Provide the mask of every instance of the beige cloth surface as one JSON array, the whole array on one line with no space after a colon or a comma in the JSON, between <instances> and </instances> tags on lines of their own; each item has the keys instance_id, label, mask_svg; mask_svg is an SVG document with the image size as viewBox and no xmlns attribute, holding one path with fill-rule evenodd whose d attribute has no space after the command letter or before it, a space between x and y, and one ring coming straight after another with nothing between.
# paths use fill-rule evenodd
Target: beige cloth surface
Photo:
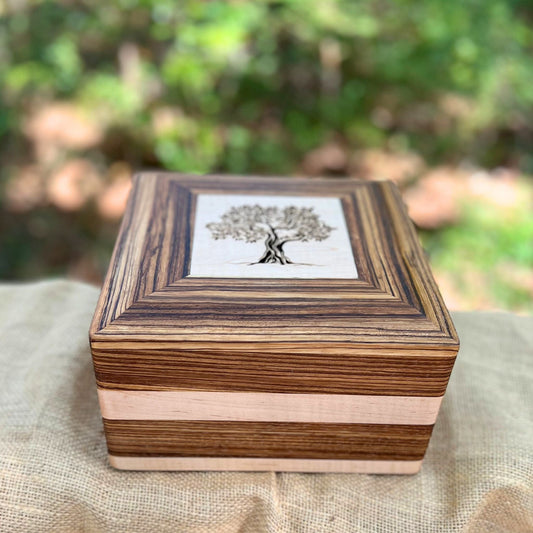
<instances>
[{"instance_id":1,"label":"beige cloth surface","mask_svg":"<svg viewBox=\"0 0 533 533\"><path fill-rule=\"evenodd\" d=\"M463 343L421 473L415 476L389 476L338 474L118 472L107 465L105 443L98 406L87 332L99 290L77 282L55 281L20 285L0 285L0 531L5 532L166 532L385 532L410 531L524 532L533 530L533 319L501 313L456 313L453 317Z\"/></svg>"}]
</instances>

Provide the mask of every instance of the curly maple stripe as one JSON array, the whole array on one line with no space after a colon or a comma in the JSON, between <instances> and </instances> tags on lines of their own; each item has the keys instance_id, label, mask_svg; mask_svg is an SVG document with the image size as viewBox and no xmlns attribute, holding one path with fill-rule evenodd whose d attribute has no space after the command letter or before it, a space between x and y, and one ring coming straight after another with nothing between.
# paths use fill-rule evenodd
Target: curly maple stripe
<instances>
[{"instance_id":1,"label":"curly maple stripe","mask_svg":"<svg viewBox=\"0 0 533 533\"><path fill-rule=\"evenodd\" d=\"M239 421L302 422L331 423L425 425L434 425L443 397L384 396L366 395L255 393L192 391L154 391L114 390L99 388L98 393L103 418L111 420L184 420Z\"/></svg>"}]
</instances>

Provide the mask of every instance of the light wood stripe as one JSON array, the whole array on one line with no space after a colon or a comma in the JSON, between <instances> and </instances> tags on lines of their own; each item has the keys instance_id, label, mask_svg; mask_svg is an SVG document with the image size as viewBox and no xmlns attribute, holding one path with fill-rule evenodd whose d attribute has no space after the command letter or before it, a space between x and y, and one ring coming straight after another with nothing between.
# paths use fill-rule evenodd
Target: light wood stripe
<instances>
[{"instance_id":1,"label":"light wood stripe","mask_svg":"<svg viewBox=\"0 0 533 533\"><path fill-rule=\"evenodd\" d=\"M418 425L432 425L436 421L442 397L384 396L363 395L256 393L189 391L135 391L113 390L98 388L98 394L103 418L113 420L172 420L301 422L332 423Z\"/></svg>"},{"instance_id":2,"label":"light wood stripe","mask_svg":"<svg viewBox=\"0 0 533 533\"><path fill-rule=\"evenodd\" d=\"M117 456L109 454L110 465L117 469L130 470L190 471L273 471L296 472L343 473L388 474L414 474L418 472L422 464L422 460L411 461L359 460L286 459L256 458L200 457L169 457Z\"/></svg>"}]
</instances>

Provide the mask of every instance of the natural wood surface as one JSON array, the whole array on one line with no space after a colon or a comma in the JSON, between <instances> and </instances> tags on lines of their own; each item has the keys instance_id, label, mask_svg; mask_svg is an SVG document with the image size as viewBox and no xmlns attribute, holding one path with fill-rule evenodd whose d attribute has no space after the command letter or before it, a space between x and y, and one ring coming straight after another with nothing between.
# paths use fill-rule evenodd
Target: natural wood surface
<instances>
[{"instance_id":1,"label":"natural wood surface","mask_svg":"<svg viewBox=\"0 0 533 533\"><path fill-rule=\"evenodd\" d=\"M98 388L98 394L102 416L107 419L142 420L207 420L223 422L228 421L262 421L285 422L400 424L411 425L431 425L435 423L442 397L413 397L368 395L251 393L198 391L157 391L113 390Z\"/></svg>"},{"instance_id":2,"label":"natural wood surface","mask_svg":"<svg viewBox=\"0 0 533 533\"><path fill-rule=\"evenodd\" d=\"M97 382L100 387L131 390L180 390L241 391L289 393L367 394L409 396L440 396L444 394L455 359L454 355L436 357L404 355L400 350L394 355L381 356L369 350L361 354L356 352L344 353L340 350L333 354L295 353L288 351L274 354L264 347L264 352L236 352L188 351L177 348L172 350L93 350Z\"/></svg>"},{"instance_id":3,"label":"natural wood surface","mask_svg":"<svg viewBox=\"0 0 533 533\"><path fill-rule=\"evenodd\" d=\"M389 182L360 182L356 180L201 177L166 174L149 174L137 176L90 332L97 379L100 387L158 390L177 389L344 393L422 396L442 396L459 346L457 336L396 188ZM188 277L197 198L199 194L228 194L253 195L340 198L357 269L358 279L253 279Z\"/></svg>"},{"instance_id":4,"label":"natural wood surface","mask_svg":"<svg viewBox=\"0 0 533 533\"><path fill-rule=\"evenodd\" d=\"M122 469L276 470L413 473L419 469L460 343L397 189L392 183L333 179L248 178L147 173L136 178L90 331L90 340L111 464Z\"/></svg>"},{"instance_id":5,"label":"natural wood surface","mask_svg":"<svg viewBox=\"0 0 533 533\"><path fill-rule=\"evenodd\" d=\"M428 425L345 424L258 422L168 421L110 420L104 419L104 426L110 455L180 456L282 458L377 460L419 460L423 458L433 427Z\"/></svg>"},{"instance_id":6,"label":"natural wood surface","mask_svg":"<svg viewBox=\"0 0 533 533\"><path fill-rule=\"evenodd\" d=\"M350 180L305 180L199 177L182 177L171 175L145 176L137 179L128 207L91 331L93 340L161 340L161 335L176 340L212 341L215 334L218 341L247 340L291 340L301 335L317 341L403 342L408 338L412 342L457 345L457 338L432 278L428 274L427 263L395 188L388 182L361 182ZM353 280L187 278L195 193L231 191L252 195L256 193L333 196L342 198L360 278ZM287 292L287 299L264 297L273 287L279 295ZM348 301L337 301L337 291L352 294ZM232 295L236 289L245 289L247 300ZM337 305L322 299L324 294L330 294ZM376 303L375 292L388 296ZM323 293L318 300L312 297L313 292ZM401 219L401 224L394 225L394 219ZM236 319L240 328L235 331Z\"/></svg>"},{"instance_id":7,"label":"natural wood surface","mask_svg":"<svg viewBox=\"0 0 533 533\"><path fill-rule=\"evenodd\" d=\"M420 469L423 461L380 461L320 459L248 458L206 457L178 457L121 456L109 455L109 462L113 467L124 470L137 470L166 471L170 470L189 471L266 471L336 473L387 474L416 474Z\"/></svg>"}]
</instances>

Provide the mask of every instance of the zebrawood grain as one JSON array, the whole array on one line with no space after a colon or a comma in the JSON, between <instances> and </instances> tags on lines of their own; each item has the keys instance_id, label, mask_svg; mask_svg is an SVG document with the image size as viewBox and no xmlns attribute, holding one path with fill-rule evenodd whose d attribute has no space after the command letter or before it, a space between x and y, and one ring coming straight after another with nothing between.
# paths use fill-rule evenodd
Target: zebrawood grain
<instances>
[{"instance_id":1,"label":"zebrawood grain","mask_svg":"<svg viewBox=\"0 0 533 533\"><path fill-rule=\"evenodd\" d=\"M386 342L405 341L407 332L411 342L456 346L458 341L449 317L429 272L419 267L427 262L392 184L385 182L368 183L349 180L293 180L205 177L192 178L169 175L148 176L137 178L120 233L116 250L91 331L93 340L161 339L163 335L176 340L204 341L221 340L273 340L290 341L297 337L310 338L317 341ZM346 218L360 277L354 280L339 280L187 278L195 194L214 191L223 192L287 194L338 196L343 200ZM342 308L336 296L337 292L352 295ZM237 289L245 289L247 299L232 294ZM278 298L261 297L273 289L279 294ZM402 219L402 228L394 225L394 217ZM334 302L324 300L323 294L332 294ZM422 300L418 289L425 288ZM142 211L142 224L136 221ZM152 198L152 210L146 208ZM237 319L240 331L234 331ZM207 290L211 300L204 300ZM148 210L150 223L145 222ZM273 306L280 312L272 313Z\"/></svg>"},{"instance_id":2,"label":"zebrawood grain","mask_svg":"<svg viewBox=\"0 0 533 533\"><path fill-rule=\"evenodd\" d=\"M423 425L350 424L256 422L168 421L111 420L104 419L104 428L106 433L109 453L113 455L180 456L282 458L373 460L419 460L423 458L433 426Z\"/></svg>"},{"instance_id":3,"label":"zebrawood grain","mask_svg":"<svg viewBox=\"0 0 533 533\"><path fill-rule=\"evenodd\" d=\"M97 380L100 387L155 390L180 389L342 393L441 396L444 392L458 347L458 338L396 188L389 182L363 182L351 180L244 178L213 176L197 177L158 173L137 176L90 332ZM189 265L197 194L287 195L335 197L341 200L359 277L355 279L252 279L187 277Z\"/></svg>"},{"instance_id":4,"label":"zebrawood grain","mask_svg":"<svg viewBox=\"0 0 533 533\"><path fill-rule=\"evenodd\" d=\"M177 347L171 351L147 349L142 350L93 350L97 382L101 388L136 390L189 390L297 393L370 394L408 396L440 396L444 394L455 359L454 355L433 357L420 355L404 355L400 349L393 355L379 355L370 349L363 353L344 353L340 350L333 354L296 353L289 351L276 353L263 346L264 352L210 351L186 351Z\"/></svg>"},{"instance_id":5,"label":"zebrawood grain","mask_svg":"<svg viewBox=\"0 0 533 533\"><path fill-rule=\"evenodd\" d=\"M391 182L367 182L344 179L299 179L217 176L192 176L164 173L145 173L136 177L89 333L111 463L124 469L233 469L413 473L419 469L459 346L459 340L398 191ZM218 202L218 197L198 201L199 195L246 195L251 204L260 197L283 196L285 204L313 205L313 197L326 199L320 205L338 221L330 226L316 214L306 216L320 225L323 237L346 222L346 232L334 250L342 249L343 270L329 278L273 277L194 277L190 275L194 231L211 225L205 206ZM200 273L219 274L202 251ZM279 253L281 239L269 235L270 254ZM232 210L233 199L220 203ZM195 229L196 212L203 222ZM201 234L204 247L211 237ZM215 230L225 235L219 221ZM308 260L299 264L317 267ZM219 247L219 258L226 255Z\"/></svg>"}]
</instances>

